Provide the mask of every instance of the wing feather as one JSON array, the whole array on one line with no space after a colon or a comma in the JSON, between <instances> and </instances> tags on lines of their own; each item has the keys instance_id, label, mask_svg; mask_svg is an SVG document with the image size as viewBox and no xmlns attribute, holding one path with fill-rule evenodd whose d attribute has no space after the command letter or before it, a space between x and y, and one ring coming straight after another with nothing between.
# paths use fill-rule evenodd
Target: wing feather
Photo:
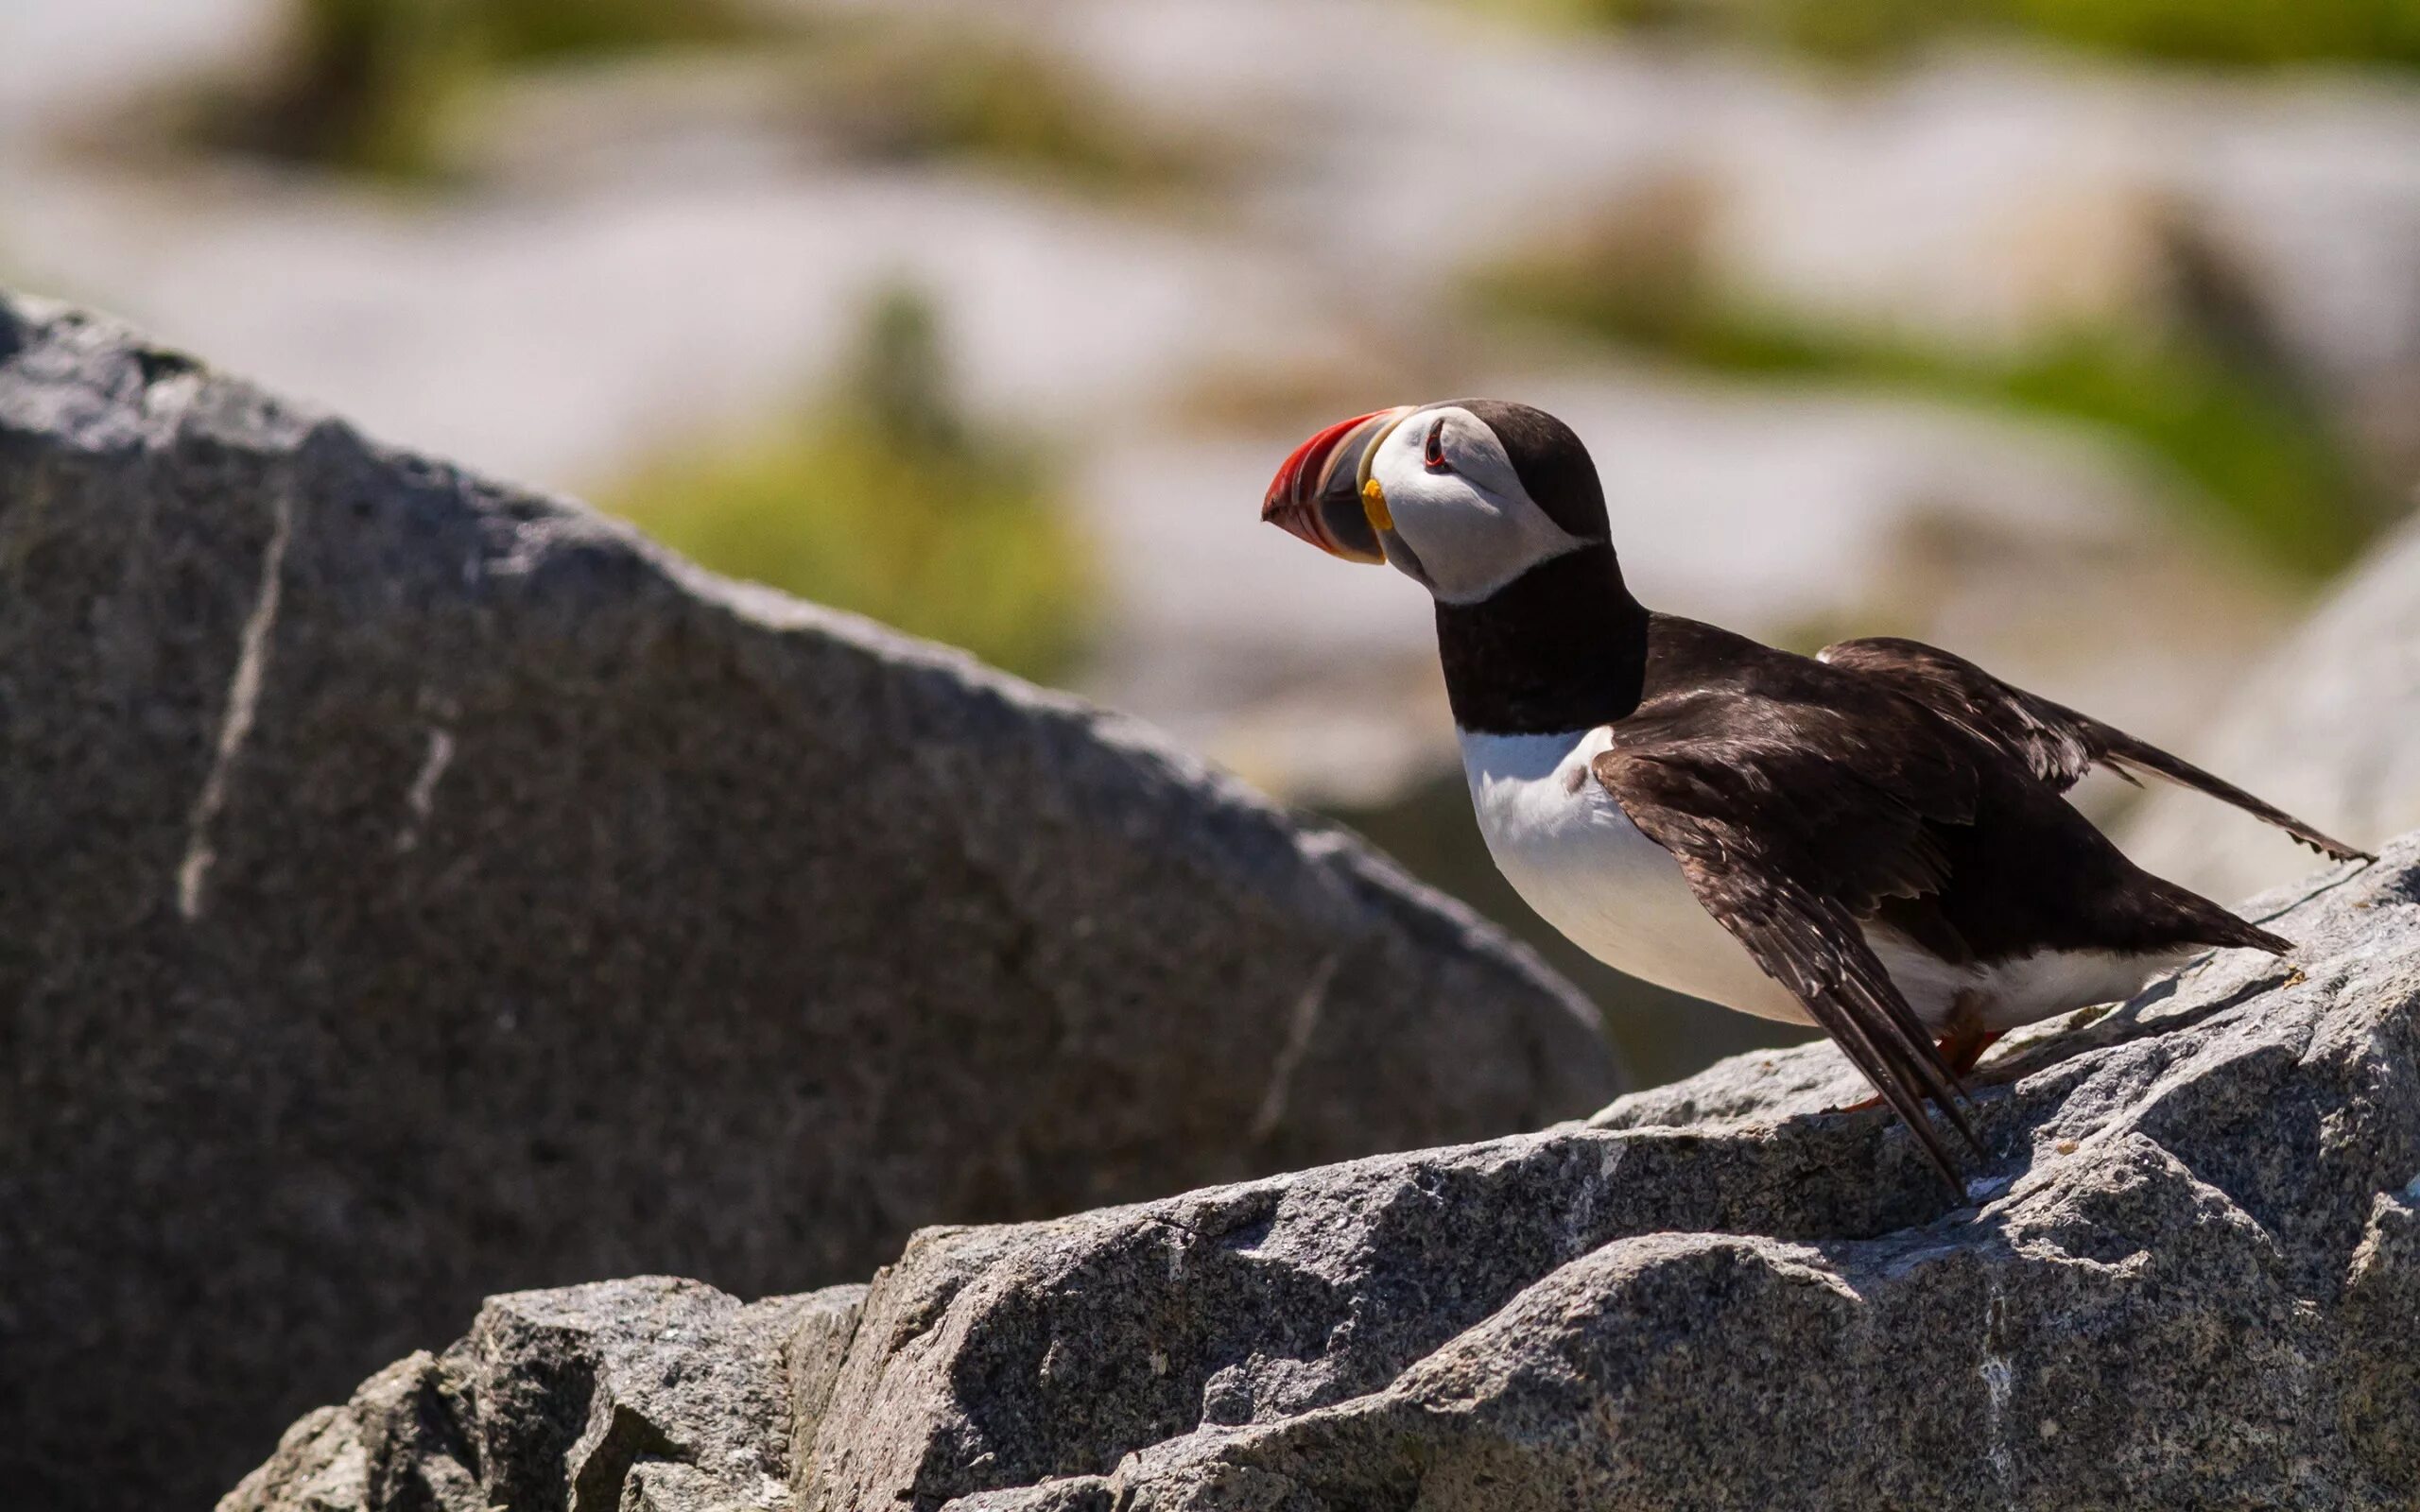
<instances>
[{"instance_id":1,"label":"wing feather","mask_svg":"<svg viewBox=\"0 0 2420 1512\"><path fill-rule=\"evenodd\" d=\"M2217 776L2096 719L2007 683L1955 654L1911 640L1881 637L1845 641L1824 648L1818 659L1837 667L1876 678L1981 740L2022 762L2044 782L2064 793L2095 765L2105 766L2139 786L2139 773L2149 773L2235 806L2281 830L2308 847L2336 860L2372 860L2376 857L2336 839Z\"/></svg>"},{"instance_id":2,"label":"wing feather","mask_svg":"<svg viewBox=\"0 0 2420 1512\"><path fill-rule=\"evenodd\" d=\"M1859 923L1881 895L1907 895L1939 886L1946 872L1917 807L1835 764L1819 780L1779 784L1772 767L1790 760L1789 748L1766 746L1724 750L1719 758L1672 747L1610 749L1593 762L1592 771L1640 831L1676 856L1695 897L1770 975L1793 994L1906 1123L1954 1192L1962 1190L1955 1162L1925 1113L1928 1098L1972 1146L1981 1147L1961 1106L1964 1090L1864 936Z\"/></svg>"}]
</instances>

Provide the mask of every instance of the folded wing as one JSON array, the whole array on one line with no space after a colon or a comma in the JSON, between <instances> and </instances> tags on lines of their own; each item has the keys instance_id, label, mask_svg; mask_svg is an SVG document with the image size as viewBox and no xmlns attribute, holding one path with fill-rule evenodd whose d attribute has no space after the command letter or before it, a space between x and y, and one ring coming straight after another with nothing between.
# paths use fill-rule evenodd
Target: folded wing
<instances>
[{"instance_id":1,"label":"folded wing","mask_svg":"<svg viewBox=\"0 0 2420 1512\"><path fill-rule=\"evenodd\" d=\"M1803 707L1789 712L1789 729L1721 730L1684 713L1618 727L1617 745L1594 762L1593 772L1640 832L1674 854L1695 897L1768 973L1792 993L1905 1121L1954 1191L1961 1187L1954 1163L1925 1112L1928 1098L1972 1145L1976 1137L1961 1107L1964 1092L1923 1024L1865 939L1861 926L1888 898L1919 898L1943 886L1948 867L1930 832L1935 824L1970 822L1975 799L1973 776L1935 741L1884 742L1888 761L1842 760L1841 740L1811 740L1796 725L1833 717Z\"/></svg>"},{"instance_id":2,"label":"folded wing","mask_svg":"<svg viewBox=\"0 0 2420 1512\"><path fill-rule=\"evenodd\" d=\"M2337 860L2376 859L2209 773L2092 717L2010 685L1963 659L1923 643L1896 638L1868 638L1841 642L1819 652L1818 659L1839 668L1872 676L1981 740L2025 763L2041 781L2063 792L2098 764L2134 782L2147 772L2238 807L2283 831L2309 848Z\"/></svg>"}]
</instances>

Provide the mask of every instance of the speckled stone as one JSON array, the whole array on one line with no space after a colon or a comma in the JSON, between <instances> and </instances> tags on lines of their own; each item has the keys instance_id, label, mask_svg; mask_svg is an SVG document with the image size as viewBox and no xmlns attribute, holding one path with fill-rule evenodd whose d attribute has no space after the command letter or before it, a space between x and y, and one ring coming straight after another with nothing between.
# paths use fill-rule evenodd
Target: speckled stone
<instances>
[{"instance_id":1,"label":"speckled stone","mask_svg":"<svg viewBox=\"0 0 2420 1512\"><path fill-rule=\"evenodd\" d=\"M2289 962L2243 953L2204 959L2124 1005L2023 1030L1986 1057L1975 1115L1990 1151L1954 1207L1889 1113L1831 1111L1863 1094L1855 1073L1828 1044L1737 1057L1683 1083L1624 1097L1589 1122L1475 1144L1374 1158L1046 1223L925 1230L862 1291L834 1292L792 1321L785 1421L797 1512L1534 1512L1583 1508L2410 1508L2420 1496L2420 835L2367 869L2339 868L2252 908L2302 946ZM228 1512L403 1512L405 1502L286 1497ZM591 1410L572 1392L560 1420Z\"/></svg>"},{"instance_id":2,"label":"speckled stone","mask_svg":"<svg viewBox=\"0 0 2420 1512\"><path fill-rule=\"evenodd\" d=\"M1625 1099L1582 1128L1459 1153L1502 1171L1502 1152L1605 1147L1602 1182L1560 1199L1604 1237L1578 1258L1547 1266L1439 1347L1391 1362L1375 1390L1322 1391L1152 1439L1124 1428L1061 1447L1053 1467L1089 1474L1119 1512L1283 1512L1376 1507L1511 1512L1577 1507L2409 1507L2420 1494L2420 1392L2411 1343L2420 1320L2420 843L2406 839L2375 868L2293 906L2290 892L2259 908L2304 949L2290 965L2249 955L2217 957L2100 1019L2032 1029L1986 1061L1980 1123L1995 1158L1973 1174L1969 1207L1911 1213L1881 1192L1936 1210L1904 1135L1875 1115L1824 1112L1858 1094L1853 1074L1826 1045L1731 1060L1688 1082ZM973 1502L986 1428L1047 1393L1050 1374L949 1377L943 1361L1020 1339L1053 1358L1072 1332L1041 1279L1100 1246L1045 1242L1035 1236L984 1263L929 1328L890 1347L871 1326L917 1269L916 1252L873 1292L852 1362L878 1413L826 1420L827 1436L856 1438L859 1476L808 1478L807 1507L1048 1507L1049 1500ZM1428 1299L1478 1277L1496 1291L1501 1251L1449 1260L1363 1228L1320 1246L1339 1288L1371 1303L1410 1280ZM1360 1333L1348 1324L1303 1351L1301 1317L1221 1349L1257 1375L1319 1371L1353 1353ZM1422 1165L1363 1161L1284 1182L1284 1208L1341 1185L1438 1185ZM1140 1325L1163 1337L1195 1336L1225 1312L1203 1306Z\"/></svg>"},{"instance_id":3,"label":"speckled stone","mask_svg":"<svg viewBox=\"0 0 2420 1512\"><path fill-rule=\"evenodd\" d=\"M604 1276L678 1272L751 1296L863 1277L921 1224L1035 1217L1379 1150L1487 1136L1585 1111L1617 1086L1590 1012L1530 957L1341 834L1306 828L1120 719L850 618L702 575L593 513L394 450L89 315L0 297L0 1486L48 1511L199 1505L268 1452L281 1424L420 1343L456 1332L485 1295Z\"/></svg>"}]
</instances>

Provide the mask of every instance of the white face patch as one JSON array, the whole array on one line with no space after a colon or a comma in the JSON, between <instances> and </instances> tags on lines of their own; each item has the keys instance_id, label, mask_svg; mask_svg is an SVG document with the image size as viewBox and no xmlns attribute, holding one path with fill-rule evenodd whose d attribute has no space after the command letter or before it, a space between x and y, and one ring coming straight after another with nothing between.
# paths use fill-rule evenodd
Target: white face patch
<instances>
[{"instance_id":1,"label":"white face patch","mask_svg":"<svg viewBox=\"0 0 2420 1512\"><path fill-rule=\"evenodd\" d=\"M1452 404L1416 410L1394 427L1370 458L1370 477L1381 488L1392 529L1381 534L1390 562L1448 603L1479 601L1538 564L1586 543L1560 527L1530 498L1495 432L1470 411Z\"/></svg>"}]
</instances>

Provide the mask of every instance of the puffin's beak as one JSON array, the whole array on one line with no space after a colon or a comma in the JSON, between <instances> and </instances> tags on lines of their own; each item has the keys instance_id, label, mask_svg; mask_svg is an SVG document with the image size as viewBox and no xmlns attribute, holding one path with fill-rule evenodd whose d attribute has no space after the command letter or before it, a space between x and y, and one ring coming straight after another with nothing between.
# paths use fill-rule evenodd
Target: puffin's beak
<instances>
[{"instance_id":1,"label":"puffin's beak","mask_svg":"<svg viewBox=\"0 0 2420 1512\"><path fill-rule=\"evenodd\" d=\"M1262 519L1335 556L1360 563L1380 564L1386 560L1377 531L1367 513L1363 492L1365 460L1391 430L1416 407L1407 405L1358 416L1321 430L1290 454L1276 474L1264 499Z\"/></svg>"}]
</instances>

